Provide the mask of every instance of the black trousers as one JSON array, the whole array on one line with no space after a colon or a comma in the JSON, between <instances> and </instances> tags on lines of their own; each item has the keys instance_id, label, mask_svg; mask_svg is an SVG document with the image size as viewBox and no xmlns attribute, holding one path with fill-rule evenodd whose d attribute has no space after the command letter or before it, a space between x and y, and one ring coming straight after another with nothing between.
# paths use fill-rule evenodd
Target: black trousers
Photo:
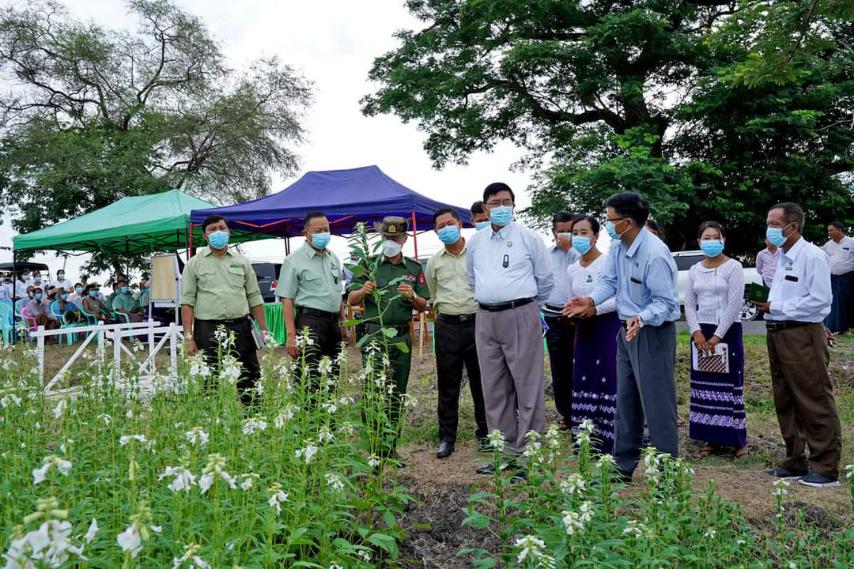
<instances>
[{"instance_id":1,"label":"black trousers","mask_svg":"<svg viewBox=\"0 0 854 569\"><path fill-rule=\"evenodd\" d=\"M546 333L546 340L549 354L553 391L556 408L559 413L566 423L570 423L572 407L572 383L575 333L575 325L569 320L565 318L559 318L545 317L549 329Z\"/></svg>"},{"instance_id":2,"label":"black trousers","mask_svg":"<svg viewBox=\"0 0 854 569\"><path fill-rule=\"evenodd\" d=\"M474 406L476 429L475 433L478 439L485 438L488 433L480 371L475 340L475 318L462 322L443 319L440 314L435 323L435 345L438 387L438 408L439 438L443 441L455 442L458 428L459 408L463 366L465 365Z\"/></svg>"},{"instance_id":3,"label":"black trousers","mask_svg":"<svg viewBox=\"0 0 854 569\"><path fill-rule=\"evenodd\" d=\"M260 367L257 356L257 348L252 331L252 325L248 317L227 321L194 320L193 337L198 350L204 351L206 361L213 370L217 369L218 363L217 359L218 345L215 333L219 326L223 326L227 330L234 333L234 345L231 351L242 365L240 378L238 379L237 386L243 404L250 404L253 399L252 391L257 381L260 377Z\"/></svg>"},{"instance_id":4,"label":"black trousers","mask_svg":"<svg viewBox=\"0 0 854 569\"><path fill-rule=\"evenodd\" d=\"M334 362L340 349L341 337L338 316L330 317L307 313L297 307L295 322L298 335L307 327L309 336L314 342L313 346L308 346L305 350L305 359L306 365L315 370L322 357L327 356L333 361L333 374L337 371Z\"/></svg>"}]
</instances>

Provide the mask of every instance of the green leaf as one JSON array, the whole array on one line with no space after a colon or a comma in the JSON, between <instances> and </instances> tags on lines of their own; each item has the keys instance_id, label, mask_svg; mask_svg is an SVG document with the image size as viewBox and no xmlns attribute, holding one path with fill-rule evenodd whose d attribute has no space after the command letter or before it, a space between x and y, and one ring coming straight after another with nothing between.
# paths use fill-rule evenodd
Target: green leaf
<instances>
[{"instance_id":1,"label":"green leaf","mask_svg":"<svg viewBox=\"0 0 854 569\"><path fill-rule=\"evenodd\" d=\"M381 330L383 335L387 338L392 338L396 336L397 334L397 330L393 328L384 328Z\"/></svg>"},{"instance_id":2,"label":"green leaf","mask_svg":"<svg viewBox=\"0 0 854 569\"><path fill-rule=\"evenodd\" d=\"M404 353L409 353L410 350L408 345L404 342L399 342L394 344L394 347L400 351Z\"/></svg>"}]
</instances>

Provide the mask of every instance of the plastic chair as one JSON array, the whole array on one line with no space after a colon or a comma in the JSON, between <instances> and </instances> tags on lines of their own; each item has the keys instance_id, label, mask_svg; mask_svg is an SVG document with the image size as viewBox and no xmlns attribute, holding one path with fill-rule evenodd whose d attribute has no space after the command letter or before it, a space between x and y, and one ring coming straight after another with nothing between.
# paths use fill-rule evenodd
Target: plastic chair
<instances>
[{"instance_id":1,"label":"plastic chair","mask_svg":"<svg viewBox=\"0 0 854 569\"><path fill-rule=\"evenodd\" d=\"M0 301L0 336L5 344L9 344L11 343L13 332L14 334L13 319L13 308L11 302Z\"/></svg>"},{"instance_id":2,"label":"plastic chair","mask_svg":"<svg viewBox=\"0 0 854 569\"><path fill-rule=\"evenodd\" d=\"M31 314L28 307L25 306L20 309L21 329L25 330L28 339L30 334L30 333L38 331L37 319Z\"/></svg>"},{"instance_id":3,"label":"plastic chair","mask_svg":"<svg viewBox=\"0 0 854 569\"><path fill-rule=\"evenodd\" d=\"M80 311L84 316L86 320L86 325L97 325L98 321L97 315L87 312L83 305L82 301L81 304L77 306Z\"/></svg>"},{"instance_id":4,"label":"plastic chair","mask_svg":"<svg viewBox=\"0 0 854 569\"><path fill-rule=\"evenodd\" d=\"M81 325L80 323L69 322L67 318L67 314L60 312L59 301L55 299L50 305L50 310L53 315L57 316L60 322L60 329L70 329L75 328ZM69 332L65 335L66 343L69 345L77 341L77 333Z\"/></svg>"}]
</instances>

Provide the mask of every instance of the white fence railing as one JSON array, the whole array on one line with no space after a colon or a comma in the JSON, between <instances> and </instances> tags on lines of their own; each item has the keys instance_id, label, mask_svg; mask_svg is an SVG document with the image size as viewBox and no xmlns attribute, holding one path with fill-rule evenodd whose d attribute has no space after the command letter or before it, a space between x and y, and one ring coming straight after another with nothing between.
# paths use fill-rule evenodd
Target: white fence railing
<instances>
[{"instance_id":1,"label":"white fence railing","mask_svg":"<svg viewBox=\"0 0 854 569\"><path fill-rule=\"evenodd\" d=\"M106 341L113 341L113 376L117 383L121 380L123 352L133 362L137 369L138 378L141 385L150 383L156 373L156 356L168 341L170 376L177 377L177 347L183 337L182 330L174 323L164 325L154 321L135 323L104 324L102 321L95 325L49 330L40 325L36 332L30 332L30 338L36 338L39 380L45 387L45 391L49 393L60 383L76 360L82 355L91 342L95 340L97 344L98 372L102 376L106 360ZM58 337L68 334L86 335L84 339L58 372L45 385L45 338ZM141 362L137 357L137 353L126 345L123 340L133 338L141 351L146 357Z\"/></svg>"}]
</instances>

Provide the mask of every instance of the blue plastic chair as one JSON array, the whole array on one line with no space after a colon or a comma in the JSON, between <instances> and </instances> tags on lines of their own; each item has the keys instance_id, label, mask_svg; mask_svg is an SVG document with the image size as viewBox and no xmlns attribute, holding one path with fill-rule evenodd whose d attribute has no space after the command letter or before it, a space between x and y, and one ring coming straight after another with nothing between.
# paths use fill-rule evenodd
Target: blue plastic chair
<instances>
[{"instance_id":1,"label":"blue plastic chair","mask_svg":"<svg viewBox=\"0 0 854 569\"><path fill-rule=\"evenodd\" d=\"M9 344L11 343L13 332L14 334L13 319L13 310L12 303L8 301L0 301L0 336L5 344Z\"/></svg>"},{"instance_id":2,"label":"blue plastic chair","mask_svg":"<svg viewBox=\"0 0 854 569\"><path fill-rule=\"evenodd\" d=\"M50 305L50 312L59 318L60 322L60 329L72 329L80 326L83 324L77 323L69 322L65 313L60 313L59 300L54 300ZM67 345L70 345L77 341L77 333L73 332L68 332L65 336Z\"/></svg>"}]
</instances>

